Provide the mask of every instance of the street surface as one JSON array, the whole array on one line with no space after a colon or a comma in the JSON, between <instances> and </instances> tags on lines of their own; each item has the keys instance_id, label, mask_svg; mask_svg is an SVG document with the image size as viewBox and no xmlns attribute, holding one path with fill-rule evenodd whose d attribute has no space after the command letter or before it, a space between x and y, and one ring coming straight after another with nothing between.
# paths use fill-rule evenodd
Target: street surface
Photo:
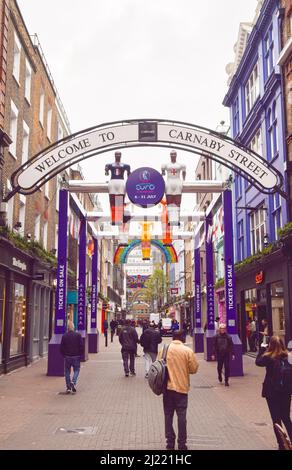
<instances>
[{"instance_id":1,"label":"street surface","mask_svg":"<svg viewBox=\"0 0 292 470\"><path fill-rule=\"evenodd\" d=\"M105 349L103 336L100 336L100 352L90 356L90 360L82 365L76 395L65 395L65 383L63 378L46 376L47 360L43 358L31 366L0 377L0 449L72 449L85 450L89 449L112 450L161 450L165 449L164 428L164 418L161 398L152 393L144 376L144 361L140 345L138 349L140 357L136 359L136 377L124 378L120 350L117 336ZM201 354L197 354L200 366L197 374L191 377L191 389L189 395L188 418L188 449L193 450L230 450L249 449L273 450L277 448L266 403L261 396L261 384L263 380L264 370L255 366L253 358L244 356L245 377L231 378L229 389L217 382L216 363L207 363ZM188 337L187 342L191 345L192 338Z\"/></svg>"}]
</instances>

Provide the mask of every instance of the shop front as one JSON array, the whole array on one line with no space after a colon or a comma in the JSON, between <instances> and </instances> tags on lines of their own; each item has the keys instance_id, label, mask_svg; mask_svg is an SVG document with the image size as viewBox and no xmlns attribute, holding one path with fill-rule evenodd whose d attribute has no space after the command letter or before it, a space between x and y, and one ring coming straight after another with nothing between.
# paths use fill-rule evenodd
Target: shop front
<instances>
[{"instance_id":1,"label":"shop front","mask_svg":"<svg viewBox=\"0 0 292 470\"><path fill-rule=\"evenodd\" d=\"M29 342L31 323L32 297L31 293L32 287L33 258L15 247L6 239L0 237L0 373L6 373L17 368L28 364L29 360Z\"/></svg>"},{"instance_id":2,"label":"shop front","mask_svg":"<svg viewBox=\"0 0 292 470\"><path fill-rule=\"evenodd\" d=\"M268 336L277 335L287 344L292 337L291 306L291 294L292 288L291 265L288 259L283 256L280 250L278 250L259 263L251 266L240 272L236 272L237 310L239 325L239 333L243 346L244 352L257 353L260 345L263 341L265 331Z\"/></svg>"}]
</instances>

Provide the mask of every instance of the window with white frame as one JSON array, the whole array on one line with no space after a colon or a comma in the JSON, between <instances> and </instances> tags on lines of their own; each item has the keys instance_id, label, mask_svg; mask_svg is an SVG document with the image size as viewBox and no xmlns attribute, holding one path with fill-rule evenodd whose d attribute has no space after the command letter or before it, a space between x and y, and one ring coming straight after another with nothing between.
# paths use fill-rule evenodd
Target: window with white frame
<instances>
[{"instance_id":1,"label":"window with white frame","mask_svg":"<svg viewBox=\"0 0 292 470\"><path fill-rule=\"evenodd\" d=\"M30 131L28 126L24 120L23 123L23 132L22 151L22 164L24 164L28 159L29 155L29 133Z\"/></svg>"},{"instance_id":2,"label":"window with white frame","mask_svg":"<svg viewBox=\"0 0 292 470\"><path fill-rule=\"evenodd\" d=\"M9 148L10 153L16 158L17 140L18 117L18 110L16 106L12 100L11 101L10 122L10 130L9 132L12 142Z\"/></svg>"},{"instance_id":3,"label":"window with white frame","mask_svg":"<svg viewBox=\"0 0 292 470\"><path fill-rule=\"evenodd\" d=\"M262 250L264 246L264 237L266 233L266 212L262 206L250 214L250 223L251 245L251 253L252 255Z\"/></svg>"},{"instance_id":4,"label":"window with white frame","mask_svg":"<svg viewBox=\"0 0 292 470\"><path fill-rule=\"evenodd\" d=\"M7 224L10 229L14 228L13 227L14 206L14 198L10 198L10 199L7 203ZM10 191L11 191L12 188L9 180L7 180L7 190Z\"/></svg>"},{"instance_id":5,"label":"window with white frame","mask_svg":"<svg viewBox=\"0 0 292 470\"><path fill-rule=\"evenodd\" d=\"M49 140L51 140L52 128L52 108L49 108L47 114L47 136Z\"/></svg>"},{"instance_id":6,"label":"window with white frame","mask_svg":"<svg viewBox=\"0 0 292 470\"><path fill-rule=\"evenodd\" d=\"M39 120L43 127L44 123L44 116L45 100L45 96L44 91L45 90L41 89L40 95L40 99L39 116Z\"/></svg>"},{"instance_id":7,"label":"window with white frame","mask_svg":"<svg viewBox=\"0 0 292 470\"><path fill-rule=\"evenodd\" d=\"M59 122L58 124L58 139L57 139L58 141L62 139L63 139L64 135L64 131L63 128Z\"/></svg>"},{"instance_id":8,"label":"window with white frame","mask_svg":"<svg viewBox=\"0 0 292 470\"><path fill-rule=\"evenodd\" d=\"M24 199L20 198L19 215L19 221L21 224L21 226L19 231L23 236L25 232L25 214L26 210L25 197ZM21 194L20 196L22 196Z\"/></svg>"},{"instance_id":9,"label":"window with white frame","mask_svg":"<svg viewBox=\"0 0 292 470\"><path fill-rule=\"evenodd\" d=\"M256 100L259 95L259 68L258 63L256 63L248 80L245 87L245 92L246 110L246 114L250 114L249 113L253 106Z\"/></svg>"},{"instance_id":10,"label":"window with white frame","mask_svg":"<svg viewBox=\"0 0 292 470\"><path fill-rule=\"evenodd\" d=\"M39 215L37 215L35 219L35 223L34 238L35 241L39 241L40 239L40 224L41 216Z\"/></svg>"},{"instance_id":11,"label":"window with white frame","mask_svg":"<svg viewBox=\"0 0 292 470\"><path fill-rule=\"evenodd\" d=\"M44 221L43 230L43 246L45 250L47 250L48 236L48 221L46 220Z\"/></svg>"},{"instance_id":12,"label":"window with white frame","mask_svg":"<svg viewBox=\"0 0 292 470\"><path fill-rule=\"evenodd\" d=\"M28 102L29 103L30 103L31 97L31 91L32 73L32 69L28 60L26 58L25 73L25 97Z\"/></svg>"},{"instance_id":13,"label":"window with white frame","mask_svg":"<svg viewBox=\"0 0 292 470\"><path fill-rule=\"evenodd\" d=\"M237 96L234 102L233 107L233 132L234 138L239 132L239 97Z\"/></svg>"},{"instance_id":14,"label":"window with white frame","mask_svg":"<svg viewBox=\"0 0 292 470\"><path fill-rule=\"evenodd\" d=\"M278 193L273 194L273 212L272 212L274 231L276 241L279 237L278 236L278 231L282 226L282 215L280 197Z\"/></svg>"},{"instance_id":15,"label":"window with white frame","mask_svg":"<svg viewBox=\"0 0 292 470\"><path fill-rule=\"evenodd\" d=\"M252 150L261 156L262 156L262 138L261 129L259 128L258 130L251 141L250 146L251 150Z\"/></svg>"},{"instance_id":16,"label":"window with white frame","mask_svg":"<svg viewBox=\"0 0 292 470\"><path fill-rule=\"evenodd\" d=\"M14 34L14 40L13 59L13 75L17 82L19 83L20 77L20 69L21 49L21 43L15 31Z\"/></svg>"},{"instance_id":17,"label":"window with white frame","mask_svg":"<svg viewBox=\"0 0 292 470\"><path fill-rule=\"evenodd\" d=\"M244 237L243 224L243 220L240 220L238 224L238 261L242 261L244 258Z\"/></svg>"},{"instance_id":18,"label":"window with white frame","mask_svg":"<svg viewBox=\"0 0 292 470\"><path fill-rule=\"evenodd\" d=\"M274 67L274 51L273 30L273 26L271 25L264 39L264 63L265 81L268 79Z\"/></svg>"},{"instance_id":19,"label":"window with white frame","mask_svg":"<svg viewBox=\"0 0 292 470\"><path fill-rule=\"evenodd\" d=\"M47 199L49 199L49 190L50 186L49 185L49 181L47 181L44 186L44 194Z\"/></svg>"},{"instance_id":20,"label":"window with white frame","mask_svg":"<svg viewBox=\"0 0 292 470\"><path fill-rule=\"evenodd\" d=\"M278 147L279 142L278 141L278 126L277 117L276 102L274 102L272 108L268 110L267 126L268 134L268 159L270 160L277 156L279 148Z\"/></svg>"}]
</instances>

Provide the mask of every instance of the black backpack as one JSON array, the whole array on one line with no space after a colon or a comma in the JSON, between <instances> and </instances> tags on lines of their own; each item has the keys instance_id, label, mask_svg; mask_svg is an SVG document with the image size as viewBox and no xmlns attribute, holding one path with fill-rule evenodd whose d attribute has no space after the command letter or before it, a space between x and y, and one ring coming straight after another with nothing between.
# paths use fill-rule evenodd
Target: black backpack
<instances>
[{"instance_id":1,"label":"black backpack","mask_svg":"<svg viewBox=\"0 0 292 470\"><path fill-rule=\"evenodd\" d=\"M275 361L272 378L273 387L275 391L282 391L287 393L292 394L292 365L288 362L287 358L283 358Z\"/></svg>"},{"instance_id":2,"label":"black backpack","mask_svg":"<svg viewBox=\"0 0 292 470\"><path fill-rule=\"evenodd\" d=\"M167 385L168 375L167 367L166 362L166 358L169 345L164 344L162 354L162 358L153 362L150 368L148 375L148 381L149 385L153 392L157 395L161 395L165 390Z\"/></svg>"}]
</instances>

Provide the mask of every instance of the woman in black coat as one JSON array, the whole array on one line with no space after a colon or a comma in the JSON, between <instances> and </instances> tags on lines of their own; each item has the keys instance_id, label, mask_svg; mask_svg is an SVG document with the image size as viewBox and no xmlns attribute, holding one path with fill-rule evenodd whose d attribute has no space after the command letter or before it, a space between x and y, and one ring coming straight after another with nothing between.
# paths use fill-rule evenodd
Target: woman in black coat
<instances>
[{"instance_id":1,"label":"woman in black coat","mask_svg":"<svg viewBox=\"0 0 292 470\"><path fill-rule=\"evenodd\" d=\"M266 375L263 383L262 396L266 398L273 424L277 423L281 426L281 421L285 426L288 434L291 442L292 442L292 424L290 416L291 398L290 391L281 389L279 382L280 360L288 361L288 352L282 340L277 336L271 336L270 343L268 349L262 347L256 359L256 365L262 367L266 367ZM283 445L276 432L275 433L279 446L279 450L284 450Z\"/></svg>"}]
</instances>

